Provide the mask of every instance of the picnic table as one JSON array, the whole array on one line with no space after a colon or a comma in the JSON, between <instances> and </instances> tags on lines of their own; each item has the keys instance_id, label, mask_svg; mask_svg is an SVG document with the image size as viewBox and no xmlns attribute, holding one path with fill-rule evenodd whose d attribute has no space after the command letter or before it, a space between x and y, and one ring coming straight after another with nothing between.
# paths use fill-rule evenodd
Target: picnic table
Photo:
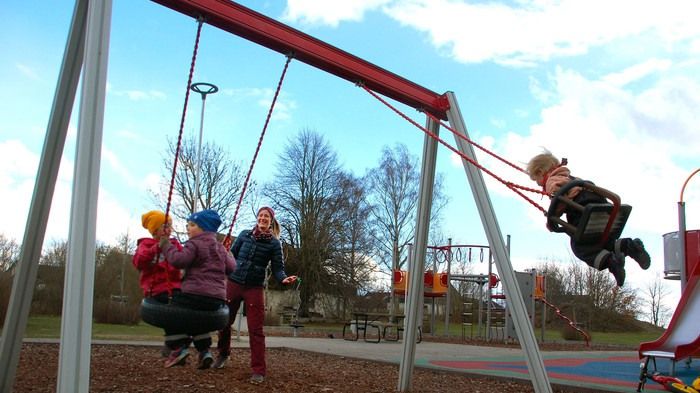
<instances>
[{"instance_id":1,"label":"picnic table","mask_svg":"<svg viewBox=\"0 0 700 393\"><path fill-rule=\"evenodd\" d=\"M361 311L352 311L353 319L343 325L343 338L352 341L358 341L361 334L364 341L368 342L379 343L382 337L387 341L397 341L401 339L401 334L404 330L404 315L394 315L392 320L392 315L387 313L377 313ZM421 328L418 326L418 337L417 342L420 343L422 339ZM348 327L350 332L346 333ZM391 334L392 330L395 333ZM368 330L370 331L369 337Z\"/></svg>"}]
</instances>

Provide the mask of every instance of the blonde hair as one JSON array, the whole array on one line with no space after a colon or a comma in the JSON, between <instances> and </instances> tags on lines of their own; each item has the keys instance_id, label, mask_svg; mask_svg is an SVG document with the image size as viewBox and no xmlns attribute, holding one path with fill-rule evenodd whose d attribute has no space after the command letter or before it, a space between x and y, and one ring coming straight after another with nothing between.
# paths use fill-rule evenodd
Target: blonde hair
<instances>
[{"instance_id":1,"label":"blonde hair","mask_svg":"<svg viewBox=\"0 0 700 393\"><path fill-rule=\"evenodd\" d=\"M546 150L544 152L533 157L527 164L526 171L532 180L536 181L543 178L543 176L553 168L558 166L561 164L559 159L555 157L552 153Z\"/></svg>"},{"instance_id":2,"label":"blonde hair","mask_svg":"<svg viewBox=\"0 0 700 393\"><path fill-rule=\"evenodd\" d=\"M273 216L271 221L270 230L274 237L279 239L281 230L280 225L276 218Z\"/></svg>"}]
</instances>

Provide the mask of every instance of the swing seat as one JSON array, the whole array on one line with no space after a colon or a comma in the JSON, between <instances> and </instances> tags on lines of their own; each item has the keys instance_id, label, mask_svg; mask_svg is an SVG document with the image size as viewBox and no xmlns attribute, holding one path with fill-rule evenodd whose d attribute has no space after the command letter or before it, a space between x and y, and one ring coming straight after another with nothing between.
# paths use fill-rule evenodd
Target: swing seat
<instances>
[{"instance_id":1,"label":"swing seat","mask_svg":"<svg viewBox=\"0 0 700 393\"><path fill-rule=\"evenodd\" d=\"M228 306L224 305L216 310L196 310L182 307L171 303L167 304L161 303L151 298L144 298L141 304L141 317L143 321L151 325L173 332L192 333L196 334L215 331L223 329L229 323L229 311Z\"/></svg>"},{"instance_id":2,"label":"swing seat","mask_svg":"<svg viewBox=\"0 0 700 393\"><path fill-rule=\"evenodd\" d=\"M616 239L620 237L632 209L629 205L621 204L619 196L609 190L596 186L591 182L579 179L574 179L561 187L552 198L547 214L547 228L553 232L564 232L570 235L574 241L580 244L604 244L609 239ZM580 205L566 196L573 187L579 187L605 198L610 203L590 203L585 206ZM563 220L558 214L563 204L578 211L582 214L579 223L575 226Z\"/></svg>"}]
</instances>

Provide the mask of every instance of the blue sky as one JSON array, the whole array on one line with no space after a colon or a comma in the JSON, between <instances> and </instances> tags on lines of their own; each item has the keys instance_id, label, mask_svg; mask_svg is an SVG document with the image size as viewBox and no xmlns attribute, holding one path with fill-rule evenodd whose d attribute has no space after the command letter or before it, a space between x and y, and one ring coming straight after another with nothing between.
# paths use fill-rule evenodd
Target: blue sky
<instances>
[{"instance_id":1,"label":"blue sky","mask_svg":"<svg viewBox=\"0 0 700 393\"><path fill-rule=\"evenodd\" d=\"M700 27L695 16L700 9L695 1L653 1L519 0L507 1L387 0L329 1L241 1L245 5L437 92L454 91L473 139L520 165L544 147L569 160L572 173L617 192L634 210L624 234L643 238L653 257L653 268L643 273L633 262L628 265L628 285L640 288L663 272L663 234L677 230L677 204L682 183L700 164ZM167 138L176 138L197 23L190 18L148 1L114 1L113 8L98 217L98 239L113 243L121 233L143 236L139 215L153 208L148 191L158 185ZM0 201L6 209L0 232L21 241L52 100L73 8L73 1L8 1L0 10L4 22L0 40L0 103ZM325 134L345 167L359 175L377 164L382 147L402 141L419 157L424 134L390 111L359 87L299 62L292 62L253 176L261 183L273 177L277 156L289 138L305 127ZM218 84L221 92L207 98L204 138L222 145L247 168L285 60L282 55L206 25L203 30L194 81ZM541 257L568 259L568 238L547 232L540 212L497 182L486 179L503 233L512 235L512 258L515 269L532 268ZM461 163L443 147L439 148L438 171L444 174L450 199L442 232L456 243L486 243ZM47 241L67 237L77 114L73 115L48 229ZM686 191L688 229L700 229L700 179L692 181ZM190 98L185 133L193 137L199 130L201 100L195 94ZM480 154L481 162L506 179L530 186L528 178ZM422 125L425 119L411 108L395 104ZM444 129L442 135L452 143L454 139ZM678 284L668 283L675 295Z\"/></svg>"}]
</instances>

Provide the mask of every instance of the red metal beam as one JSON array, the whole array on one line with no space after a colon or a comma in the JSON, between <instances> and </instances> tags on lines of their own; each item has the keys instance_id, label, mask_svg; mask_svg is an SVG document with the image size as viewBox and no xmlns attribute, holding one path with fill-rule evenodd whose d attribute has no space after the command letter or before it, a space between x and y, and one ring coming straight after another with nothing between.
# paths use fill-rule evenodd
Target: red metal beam
<instances>
[{"instance_id":1,"label":"red metal beam","mask_svg":"<svg viewBox=\"0 0 700 393\"><path fill-rule=\"evenodd\" d=\"M442 119L446 119L446 112L449 107L447 98L384 69L268 17L228 0L151 0L176 11L196 18L203 17L206 23L286 55L291 55L298 60L354 83L362 83L372 90L417 109L427 111Z\"/></svg>"}]
</instances>

